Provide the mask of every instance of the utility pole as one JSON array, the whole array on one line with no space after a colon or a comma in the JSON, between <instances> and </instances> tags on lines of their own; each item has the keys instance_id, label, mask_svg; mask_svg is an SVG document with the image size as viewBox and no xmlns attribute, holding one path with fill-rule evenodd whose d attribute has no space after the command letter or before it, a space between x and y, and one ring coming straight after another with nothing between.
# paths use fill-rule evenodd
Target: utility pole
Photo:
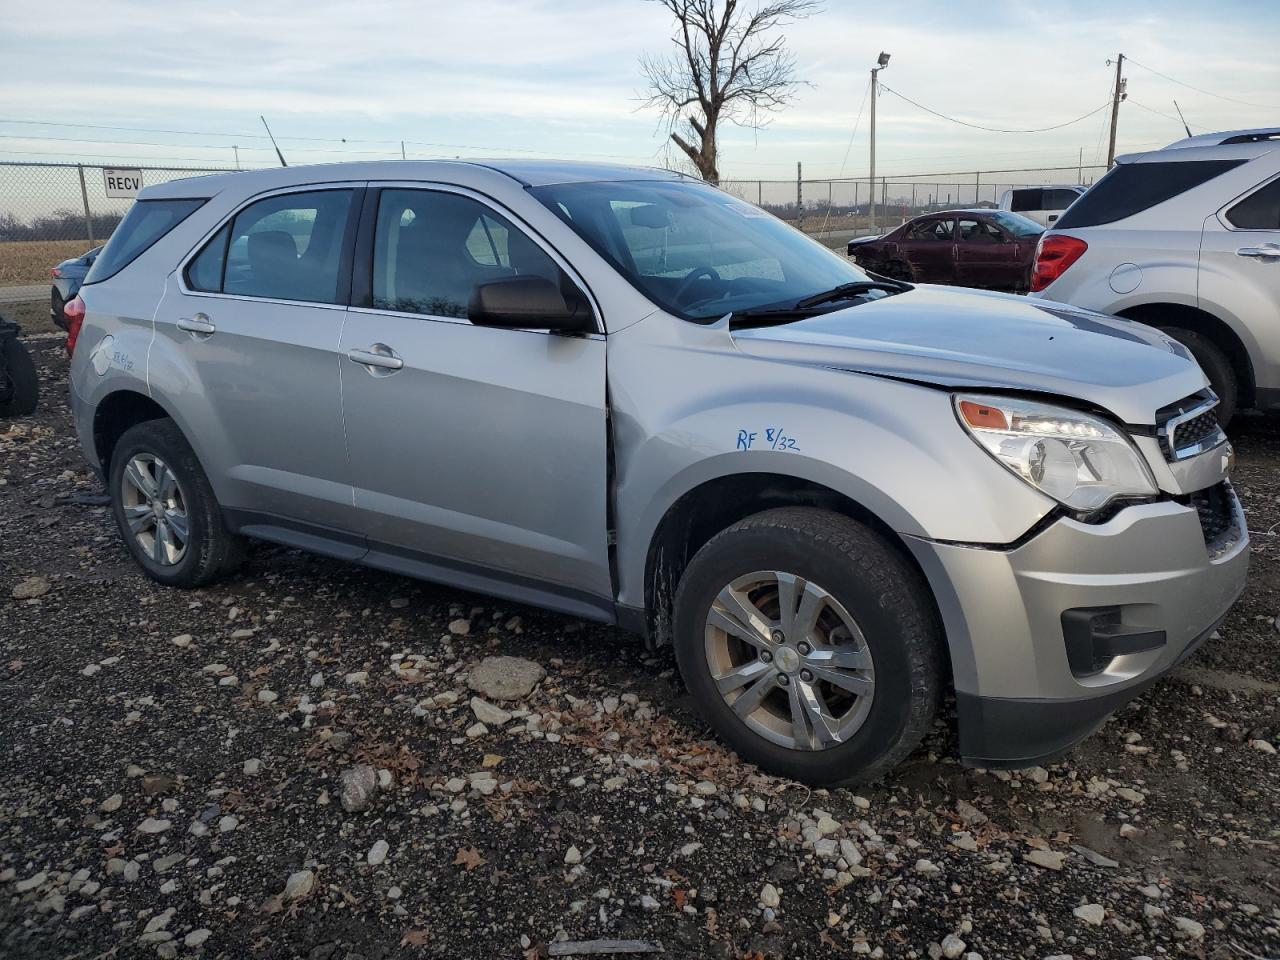
<instances>
[{"instance_id":1,"label":"utility pole","mask_svg":"<svg viewBox=\"0 0 1280 960\"><path fill-rule=\"evenodd\" d=\"M870 196L870 212L871 232L875 234L877 225L876 204L876 103L878 96L878 74L881 69L887 68L890 58L890 53L880 52L877 62L877 66L871 69L870 90L871 105L870 120L870 167L869 174Z\"/></svg>"},{"instance_id":2,"label":"utility pole","mask_svg":"<svg viewBox=\"0 0 1280 960\"><path fill-rule=\"evenodd\" d=\"M233 149L235 157L235 165L237 170L241 169L239 156L238 149L238 145L233 145Z\"/></svg>"},{"instance_id":3,"label":"utility pole","mask_svg":"<svg viewBox=\"0 0 1280 960\"><path fill-rule=\"evenodd\" d=\"M1124 53L1120 53L1116 62L1116 72L1110 126L1110 131L1107 164L1108 170L1114 165L1119 107L1121 102L1127 95L1124 90L1125 82L1122 76L1122 66L1125 59Z\"/></svg>"},{"instance_id":4,"label":"utility pole","mask_svg":"<svg viewBox=\"0 0 1280 960\"><path fill-rule=\"evenodd\" d=\"M803 215L802 176L802 164L799 160L797 163L797 229L803 230Z\"/></svg>"},{"instance_id":5,"label":"utility pole","mask_svg":"<svg viewBox=\"0 0 1280 960\"><path fill-rule=\"evenodd\" d=\"M1082 184L1083 176L1082 172L1083 166L1083 147L1079 148L1077 184Z\"/></svg>"}]
</instances>

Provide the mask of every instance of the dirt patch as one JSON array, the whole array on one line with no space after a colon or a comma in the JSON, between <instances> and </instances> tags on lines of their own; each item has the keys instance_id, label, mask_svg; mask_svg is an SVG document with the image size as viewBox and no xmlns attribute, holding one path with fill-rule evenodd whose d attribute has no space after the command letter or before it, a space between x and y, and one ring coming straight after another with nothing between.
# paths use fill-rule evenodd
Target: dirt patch
<instances>
[{"instance_id":1,"label":"dirt patch","mask_svg":"<svg viewBox=\"0 0 1280 960\"><path fill-rule=\"evenodd\" d=\"M960 768L951 717L944 715L922 748L886 782L854 790L817 791L758 773L718 745L690 708L669 656L608 628L264 545L233 580L192 593L159 588L130 565L76 447L66 407L65 358L54 340L34 344L46 401L37 416L0 426L0 956L24 957L437 958L544 958L553 939L661 941L669 957L762 959L842 956L1135 957L1237 958L1280 954L1280 760L1257 743L1280 744L1277 543L1264 532L1280 519L1280 449L1276 421L1245 417L1236 430L1239 485L1255 536L1252 581L1239 606L1184 670L1127 707L1061 764L1013 775ZM488 656L527 657L547 672L525 700L502 703L513 719L476 731L468 672ZM359 812L340 804L343 773L368 764L379 785ZM9 600L14 585L39 577L47 589L28 600Z\"/></svg>"}]
</instances>

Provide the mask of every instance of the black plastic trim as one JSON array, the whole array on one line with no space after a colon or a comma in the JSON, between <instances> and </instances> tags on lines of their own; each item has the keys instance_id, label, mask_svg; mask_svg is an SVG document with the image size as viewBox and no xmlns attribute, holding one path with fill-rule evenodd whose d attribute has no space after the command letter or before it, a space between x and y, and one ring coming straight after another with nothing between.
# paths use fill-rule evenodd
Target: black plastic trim
<instances>
[{"instance_id":1,"label":"black plastic trim","mask_svg":"<svg viewBox=\"0 0 1280 960\"><path fill-rule=\"evenodd\" d=\"M1122 609L1119 605L1107 607L1075 608L1062 611L1061 622L1069 664L1074 675L1078 677L1093 675L1102 671L1118 656L1158 649L1167 643L1166 631L1122 624Z\"/></svg>"},{"instance_id":2,"label":"black plastic trim","mask_svg":"<svg viewBox=\"0 0 1280 960\"><path fill-rule=\"evenodd\" d=\"M223 516L229 527L240 534L367 566L600 622L616 625L619 621L618 609L613 599L588 592L477 564L371 540L358 533L267 513L223 508Z\"/></svg>"},{"instance_id":3,"label":"black plastic trim","mask_svg":"<svg viewBox=\"0 0 1280 960\"><path fill-rule=\"evenodd\" d=\"M1123 689L1091 697L1071 699L1022 699L986 697L957 690L956 696L961 758L965 765L990 769L1016 769L1047 764L1058 759L1077 743L1098 729L1112 713L1145 691L1188 657L1216 630L1226 616L1225 610L1221 617L1192 641L1169 667Z\"/></svg>"}]
</instances>

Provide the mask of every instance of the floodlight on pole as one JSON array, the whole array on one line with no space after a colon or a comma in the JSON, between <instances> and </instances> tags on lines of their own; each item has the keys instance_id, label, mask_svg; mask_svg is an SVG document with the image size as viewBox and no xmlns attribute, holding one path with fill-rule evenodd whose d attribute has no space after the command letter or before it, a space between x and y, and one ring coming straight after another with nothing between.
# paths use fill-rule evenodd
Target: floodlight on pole
<instances>
[{"instance_id":1,"label":"floodlight on pole","mask_svg":"<svg viewBox=\"0 0 1280 960\"><path fill-rule=\"evenodd\" d=\"M876 103L878 95L878 74L880 70L887 68L890 60L890 54L882 51L879 55L877 61L877 66L871 69L871 86L870 93L871 103L870 126L870 206L869 210L872 233L877 230L876 199L876 176L875 172L876 152Z\"/></svg>"}]
</instances>

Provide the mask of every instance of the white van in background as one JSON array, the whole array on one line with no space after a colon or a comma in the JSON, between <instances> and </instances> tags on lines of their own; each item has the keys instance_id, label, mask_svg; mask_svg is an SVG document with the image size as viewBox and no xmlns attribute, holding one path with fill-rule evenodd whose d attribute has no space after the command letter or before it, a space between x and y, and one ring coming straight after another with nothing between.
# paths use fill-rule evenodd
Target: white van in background
<instances>
[{"instance_id":1,"label":"white van in background","mask_svg":"<svg viewBox=\"0 0 1280 960\"><path fill-rule=\"evenodd\" d=\"M1047 185L1039 186L1018 187L1005 191L1000 198L999 209L1018 213L1035 221L1046 227L1052 226L1057 220L1060 214L1076 200L1087 188L1080 185Z\"/></svg>"}]
</instances>

